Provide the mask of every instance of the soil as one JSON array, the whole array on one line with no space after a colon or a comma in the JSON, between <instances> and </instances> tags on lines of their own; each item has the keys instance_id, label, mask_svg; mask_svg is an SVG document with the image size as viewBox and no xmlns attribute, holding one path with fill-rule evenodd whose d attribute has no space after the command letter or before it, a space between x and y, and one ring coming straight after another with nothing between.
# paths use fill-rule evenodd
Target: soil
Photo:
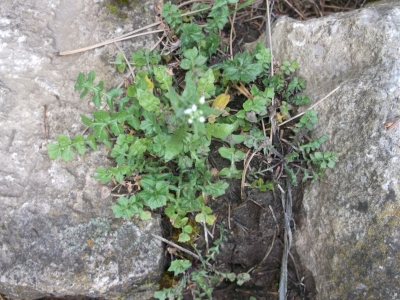
<instances>
[{"instance_id":1,"label":"soil","mask_svg":"<svg viewBox=\"0 0 400 300\"><path fill-rule=\"evenodd\" d=\"M281 199L281 193L277 191L271 191L261 192L257 189L245 189L245 195L241 198L241 182L233 179L226 194L212 204L213 211L218 215L218 219L228 230L227 240L217 260L216 269L222 271L240 273L251 271L251 280L240 286L234 283L223 283L214 291L213 299L248 299L252 296L256 299L279 299L279 284L283 251L284 221L284 214ZM304 273L300 268L301 262L295 259L295 251L292 247L291 252L293 259L289 259L288 270L288 299L312 299L315 289L313 278L309 276L308 280L300 284ZM256 23L242 23L240 27L235 23L236 39L237 43L235 49L240 49L242 44L255 41L261 33ZM302 197L302 185L292 190L294 196L293 211L293 217L300 212ZM253 158L251 166L254 170L268 168L261 153ZM223 159L219 159L215 150L215 155L211 154L217 162L219 170L226 166ZM265 180L272 180L271 173L265 175ZM298 224L293 219L292 230ZM284 189L285 185L283 181L281 185ZM247 172L249 178L252 172Z\"/></svg>"}]
</instances>

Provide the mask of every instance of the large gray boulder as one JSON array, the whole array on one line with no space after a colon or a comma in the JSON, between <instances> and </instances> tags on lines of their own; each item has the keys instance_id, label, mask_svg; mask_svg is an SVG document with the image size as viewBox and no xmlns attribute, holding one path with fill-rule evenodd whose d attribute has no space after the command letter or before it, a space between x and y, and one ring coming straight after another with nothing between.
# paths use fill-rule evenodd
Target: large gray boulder
<instances>
[{"instance_id":1,"label":"large gray boulder","mask_svg":"<svg viewBox=\"0 0 400 300\"><path fill-rule=\"evenodd\" d=\"M308 87L305 93L315 102L339 85L340 89L316 108L320 120L312 136L328 135L329 139L324 145L324 150L333 150L339 154L339 160L335 168L326 174L326 181L316 182L305 189L303 204L303 219L295 235L295 246L304 266L303 277L307 267L314 277L317 291L316 299L400 299L400 186L399 182L400 126L388 131L384 125L400 119L400 1L378 2L364 9L303 22L285 18L279 19L274 27L273 36L273 49L278 60L298 60L300 67L298 75L306 79Z\"/></svg>"},{"instance_id":2,"label":"large gray boulder","mask_svg":"<svg viewBox=\"0 0 400 300\"><path fill-rule=\"evenodd\" d=\"M47 294L61 295L83 295L113 299L132 292L135 299L148 299L160 276L163 263L162 244L150 237L150 233L161 234L160 218L155 216L149 221L141 222L137 220L126 222L114 219L111 209L110 186L102 185L91 177L97 167L111 165L106 147L101 147L96 153L89 151L83 156L76 155L71 162L50 161L45 144L55 140L58 134L63 133L71 137L86 130L80 120L80 114L90 115L93 110L93 105L88 97L82 100L74 89L74 84L79 73L95 70L99 79L103 79L107 89L119 84L124 79L109 62L114 60L118 49L113 45L69 56L59 57L48 54L88 46L154 22L154 0L141 1L140 6L128 6L123 19L111 14L101 1L84 0L80 1L68 1L29 0L24 1L2 1L0 9L0 124L2 135L0 142L0 293L16 298L35 299ZM154 42L155 36L145 36L122 43L128 58L134 49L150 47Z\"/></svg>"}]
</instances>

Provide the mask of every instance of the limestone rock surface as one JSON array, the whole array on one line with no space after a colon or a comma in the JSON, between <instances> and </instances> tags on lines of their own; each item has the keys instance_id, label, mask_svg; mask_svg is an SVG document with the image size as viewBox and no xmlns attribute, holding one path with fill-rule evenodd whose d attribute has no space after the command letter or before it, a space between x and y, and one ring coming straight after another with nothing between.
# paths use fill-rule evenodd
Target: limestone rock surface
<instances>
[{"instance_id":1,"label":"limestone rock surface","mask_svg":"<svg viewBox=\"0 0 400 300\"><path fill-rule=\"evenodd\" d=\"M400 170L399 166L400 152L400 126L388 131L384 125L400 119L400 1L382 1L363 9L303 22L285 18L279 19L273 28L273 48L277 60L297 60L300 67L298 75L307 81L308 87L305 93L315 102L339 85L339 90L317 107L319 122L313 133L314 138L324 134L329 137L323 148L339 153L339 160L335 168L326 174L327 181L314 183L305 189L303 208L303 219L295 236L295 246L304 266L313 274L318 294L314 299L400 299L400 293Z\"/></svg>"},{"instance_id":2,"label":"limestone rock surface","mask_svg":"<svg viewBox=\"0 0 400 300\"><path fill-rule=\"evenodd\" d=\"M61 295L83 295L114 299L130 292L134 294L136 299L148 299L155 284L159 279L163 261L162 244L151 237L150 233L161 235L160 219L156 216L147 222L114 220L111 208L110 187L102 185L91 177L98 166L111 166L107 149L101 146L98 152L89 151L83 156L76 155L71 162L51 161L47 155L46 143L54 141L61 132L71 137L86 131L80 120L80 113L89 117L94 108L89 97L79 100L79 93L73 90L78 73L95 70L98 80L104 80L106 89L117 86L124 79L111 64L119 50L113 45L68 56L55 56L50 53L85 47L112 38L154 22L156 4L153 0L133 1L131 5L119 8L127 14L111 14L104 1L94 0L71 1L67 0L50 1L42 0L10 1L6 0L0 4L0 124L2 135L0 142L0 293L16 299L36 299L47 294ZM152 46L156 37L149 35L120 43L128 58L133 50Z\"/></svg>"}]
</instances>

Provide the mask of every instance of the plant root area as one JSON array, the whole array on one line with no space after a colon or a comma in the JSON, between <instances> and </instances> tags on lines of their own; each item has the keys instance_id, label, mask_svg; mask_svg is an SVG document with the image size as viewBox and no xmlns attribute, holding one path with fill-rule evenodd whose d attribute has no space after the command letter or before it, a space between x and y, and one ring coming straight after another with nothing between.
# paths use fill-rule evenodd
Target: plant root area
<instances>
[{"instance_id":1,"label":"plant root area","mask_svg":"<svg viewBox=\"0 0 400 300\"><path fill-rule=\"evenodd\" d=\"M244 198L241 197L241 180L231 180L225 195L208 203L212 208L217 217L216 223L222 224L227 231L225 235L226 239L223 243L213 265L215 269L220 272L248 273L251 279L240 286L235 282L225 280L215 288L212 295L214 299L256 299L260 300L279 299L279 286L281 274L282 260L284 245L284 215L280 191L269 191L261 192L257 189L245 189ZM289 252L287 268L287 300L315 299L315 287L313 275L302 266L293 244ZM292 187L293 201L293 218L290 223L292 234L296 234L297 227L301 227L301 220L300 216L303 186L300 182L297 187ZM196 242L197 247L203 254L207 249L204 233ZM226 167L226 162L215 152L214 160L219 168ZM262 159L261 154L254 158L251 164L254 169L258 169ZM185 299L193 299L190 290L188 290ZM213 230L215 237L220 234L216 225ZM212 246L211 237L207 243Z\"/></svg>"}]
</instances>

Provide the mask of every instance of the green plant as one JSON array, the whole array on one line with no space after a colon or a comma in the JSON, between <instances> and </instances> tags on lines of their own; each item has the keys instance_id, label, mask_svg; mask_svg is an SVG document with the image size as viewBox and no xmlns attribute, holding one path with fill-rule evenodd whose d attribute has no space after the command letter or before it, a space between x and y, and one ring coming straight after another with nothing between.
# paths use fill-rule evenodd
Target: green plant
<instances>
[{"instance_id":1,"label":"green plant","mask_svg":"<svg viewBox=\"0 0 400 300\"><path fill-rule=\"evenodd\" d=\"M237 1L217 0L205 18L207 22L205 28L191 22L191 18L182 18L178 6L168 3L164 4L162 15L171 28L169 39L180 38L181 46L173 55L180 61L177 73L185 84L179 84L172 72L164 63L158 51L140 50L132 54L130 64L136 67L134 82L125 89L112 89L106 92L102 80L95 84L96 76L94 71L79 74L75 87L82 99L90 93L95 107L100 108L103 100L107 105L107 110L99 109L90 117L81 114L82 123L94 132L86 136L78 135L71 139L65 135L59 135L56 143L48 143L47 148L51 159L61 158L66 161L72 159L75 150L81 155L85 155L86 145L96 151L98 144L103 144L110 149L110 156L115 159L115 167L98 167L93 176L104 184L112 181L126 188L129 196L121 196L112 207L115 217L129 219L136 215L144 220L151 217L150 210L162 209L174 227L180 231L178 242L190 243L193 233L193 220L203 225L214 225L216 218L207 202L224 194L229 185L223 179L241 178L243 172L239 166L244 164L247 150L259 150L266 142L266 131L271 129L264 122L274 108L279 107L280 112L276 113L278 123L288 117L293 108L291 104L302 105L310 103L308 97L296 95L305 88L305 82L295 77L290 77L298 66L296 62L285 62L274 76L268 76L272 57L263 44L257 44L253 56L246 52L237 54L232 60L225 60L208 68L213 54L225 47L216 33L225 26L229 15L228 5ZM295 186L300 173L305 181L312 174L312 179L321 178L325 169L334 166L336 155L330 152L315 152L327 138L323 137L304 144L304 136L318 121L315 110L308 110L290 131L294 135L290 151L280 153L284 148L269 143L261 149L270 161L270 165L266 170L272 171L278 165ZM239 283L248 280L247 276L226 275L208 269L206 260L201 260L203 268L185 274L191 265L188 261L174 262L170 269L177 275L182 275L182 281L174 289L184 288L186 281L196 279L199 289L198 297L210 296L215 278L237 279ZM215 140L220 140L218 154L230 163L216 172L209 166L210 145ZM256 178L249 187L264 191L275 187L266 177L266 171L260 170L251 175ZM242 108L234 112L229 109L230 89L235 89L245 96ZM127 71L122 52L114 62L119 72ZM177 292L171 291L162 295L166 297ZM273 98L279 105L272 106Z\"/></svg>"},{"instance_id":2,"label":"green plant","mask_svg":"<svg viewBox=\"0 0 400 300\"><path fill-rule=\"evenodd\" d=\"M118 8L114 5L109 4L105 4L104 6L109 9L110 13L112 14L116 14L118 10Z\"/></svg>"},{"instance_id":3,"label":"green plant","mask_svg":"<svg viewBox=\"0 0 400 300\"><path fill-rule=\"evenodd\" d=\"M186 286L186 283L190 282L191 290L194 299L212 299L212 294L213 288L224 280L228 280L232 282L236 281L239 286L250 280L250 275L247 273L242 273L236 274L234 273L220 272L214 269L210 262L214 261L220 250L221 245L226 238L226 229L220 225L220 237L214 241L213 245L209 250L207 255L203 258L198 251L200 265L196 267L195 265L188 260L184 259L177 259L172 261L168 271L174 273L174 276L180 276L177 286L162 289L162 290L155 292L154 297L161 300L170 299L182 299L183 295L183 291Z\"/></svg>"},{"instance_id":4,"label":"green plant","mask_svg":"<svg viewBox=\"0 0 400 300\"><path fill-rule=\"evenodd\" d=\"M267 189L272 190L274 190L274 186L271 182L267 181L265 183L263 178L258 178L248 187L251 188L255 188L259 189L259 191L263 192L267 190Z\"/></svg>"}]
</instances>

